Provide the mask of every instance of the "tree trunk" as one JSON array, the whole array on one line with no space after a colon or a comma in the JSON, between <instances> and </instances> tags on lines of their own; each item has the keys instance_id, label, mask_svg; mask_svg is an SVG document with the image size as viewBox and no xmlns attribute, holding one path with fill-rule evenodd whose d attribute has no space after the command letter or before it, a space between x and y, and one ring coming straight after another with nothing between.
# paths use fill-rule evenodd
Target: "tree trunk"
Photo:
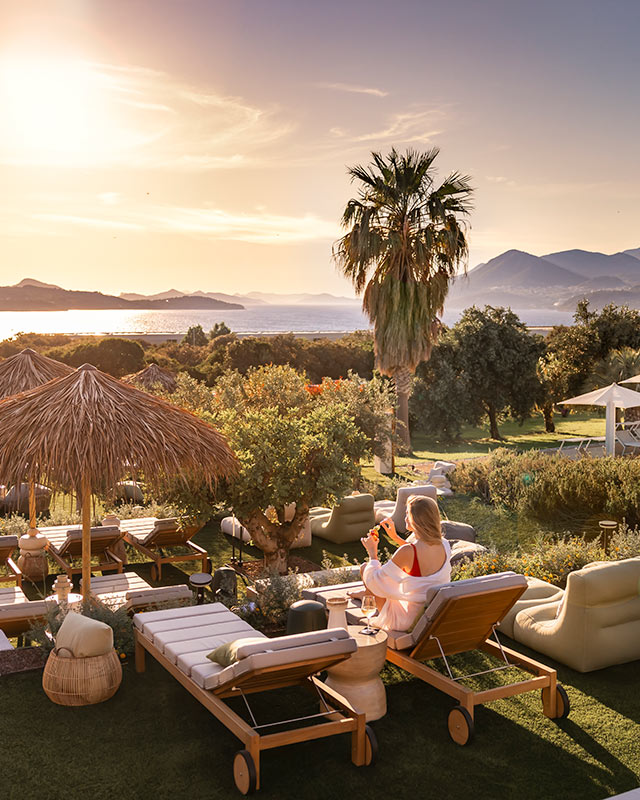
<instances>
[{"instance_id":1,"label":"tree trunk","mask_svg":"<svg viewBox=\"0 0 640 800\"><path fill-rule=\"evenodd\" d=\"M394 372L393 377L395 385L397 398L396 418L398 423L397 427L397 431L404 445L410 453L411 449L411 443L409 423L409 396L411 391L412 381L412 372L406 368L399 368Z\"/></svg>"},{"instance_id":2,"label":"tree trunk","mask_svg":"<svg viewBox=\"0 0 640 800\"><path fill-rule=\"evenodd\" d=\"M490 438L498 440L502 440L498 427L497 422L497 414L495 408L492 404L487 404L487 413L489 418L490 428Z\"/></svg>"},{"instance_id":3,"label":"tree trunk","mask_svg":"<svg viewBox=\"0 0 640 800\"><path fill-rule=\"evenodd\" d=\"M553 402L548 402L543 405L542 409L545 425L545 432L555 433L555 425L553 419Z\"/></svg>"},{"instance_id":4,"label":"tree trunk","mask_svg":"<svg viewBox=\"0 0 640 800\"><path fill-rule=\"evenodd\" d=\"M289 551L292 544L300 532L308 516L308 507L303 506L296 509L294 516L290 521L282 523L272 521L260 510L255 511L250 517L240 518L240 522L246 527L255 545L263 552L265 568L270 571L275 570L280 574L287 574ZM277 515L281 519L285 519L285 511Z\"/></svg>"}]
</instances>

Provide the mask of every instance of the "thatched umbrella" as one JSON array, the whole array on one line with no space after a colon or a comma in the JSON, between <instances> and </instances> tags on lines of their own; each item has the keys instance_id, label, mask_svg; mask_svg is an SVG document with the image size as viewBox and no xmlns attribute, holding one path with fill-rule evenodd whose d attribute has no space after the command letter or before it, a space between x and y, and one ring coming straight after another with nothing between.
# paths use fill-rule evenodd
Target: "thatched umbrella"
<instances>
[{"instance_id":1,"label":"thatched umbrella","mask_svg":"<svg viewBox=\"0 0 640 800\"><path fill-rule=\"evenodd\" d=\"M177 388L177 383L176 376L171 372L158 366L156 363L152 363L144 369L134 374L126 376L123 380L127 383L142 385L145 389L152 389L158 385L165 391L171 393Z\"/></svg>"},{"instance_id":2,"label":"thatched umbrella","mask_svg":"<svg viewBox=\"0 0 640 800\"><path fill-rule=\"evenodd\" d=\"M75 370L68 365L42 355L27 347L20 352L0 362L0 399L26 391L42 385L56 378L71 374ZM34 484L30 481L29 488L29 506L30 530L36 532L36 502Z\"/></svg>"},{"instance_id":3,"label":"thatched umbrella","mask_svg":"<svg viewBox=\"0 0 640 800\"><path fill-rule=\"evenodd\" d=\"M213 486L220 477L234 475L237 465L235 456L220 433L191 413L115 379L86 363L72 374L0 402L0 473L14 479L46 480L58 490L75 492L82 500L83 558L83 591L86 598L90 585L90 514L92 493L109 491L124 475L134 470L142 472L149 483L159 486L177 475L186 481L199 480Z\"/></svg>"}]
</instances>

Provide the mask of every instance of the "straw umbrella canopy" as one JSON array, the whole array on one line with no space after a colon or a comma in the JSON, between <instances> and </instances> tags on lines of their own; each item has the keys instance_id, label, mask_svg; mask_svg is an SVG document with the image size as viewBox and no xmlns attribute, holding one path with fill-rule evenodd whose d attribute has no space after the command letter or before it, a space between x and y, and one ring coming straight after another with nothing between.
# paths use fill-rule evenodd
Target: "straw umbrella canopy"
<instances>
[{"instance_id":1,"label":"straw umbrella canopy","mask_svg":"<svg viewBox=\"0 0 640 800\"><path fill-rule=\"evenodd\" d=\"M146 389L152 389L158 385L164 390L170 393L174 391L177 387L177 383L175 375L171 372L158 366L155 362L144 369L134 374L127 376L123 380L127 383L142 385Z\"/></svg>"},{"instance_id":2,"label":"straw umbrella canopy","mask_svg":"<svg viewBox=\"0 0 640 800\"><path fill-rule=\"evenodd\" d=\"M20 352L0 362L0 399L26 391L42 385L56 378L71 374L75 370L68 365L42 355L27 347ZM30 528L34 532L36 528L36 508L34 483L29 482L29 506Z\"/></svg>"},{"instance_id":3,"label":"straw umbrella canopy","mask_svg":"<svg viewBox=\"0 0 640 800\"><path fill-rule=\"evenodd\" d=\"M137 389L85 364L72 374L0 402L0 473L16 480L27 478L34 481L44 479L57 490L75 493L82 498L83 562L83 593L87 598L90 586L90 513L92 493L108 491L131 470L142 472L149 483L160 487L176 474L186 482L197 480L211 486L224 477L231 477L237 469L236 459L222 434L193 414Z\"/></svg>"},{"instance_id":4,"label":"straw umbrella canopy","mask_svg":"<svg viewBox=\"0 0 640 800\"><path fill-rule=\"evenodd\" d=\"M606 407L606 432L605 441L607 454L615 455L615 408L627 408L640 406L640 393L631 390L614 383L610 385L576 397L561 401L559 405L567 404L572 405L602 406Z\"/></svg>"}]
</instances>

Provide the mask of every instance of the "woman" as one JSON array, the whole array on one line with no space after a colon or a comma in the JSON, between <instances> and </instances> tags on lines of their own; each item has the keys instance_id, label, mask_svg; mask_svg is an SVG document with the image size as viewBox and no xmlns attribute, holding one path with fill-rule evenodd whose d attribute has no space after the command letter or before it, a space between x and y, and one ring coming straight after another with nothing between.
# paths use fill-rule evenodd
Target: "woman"
<instances>
[{"instance_id":1,"label":"woman","mask_svg":"<svg viewBox=\"0 0 640 800\"><path fill-rule=\"evenodd\" d=\"M407 502L406 523L407 530L411 533L406 542L398 536L391 520L386 520L382 523L392 539L402 544L384 566L377 560L378 540L374 530L361 540L369 556L369 561L363 566L362 575L367 592L376 595L379 612L375 620L376 627L388 630L406 631L415 623L417 615L424 608L427 590L433 586L448 582L451 575L450 559L451 553L449 542L442 536L440 515L437 503L431 498L423 496L411 496Z\"/></svg>"}]
</instances>

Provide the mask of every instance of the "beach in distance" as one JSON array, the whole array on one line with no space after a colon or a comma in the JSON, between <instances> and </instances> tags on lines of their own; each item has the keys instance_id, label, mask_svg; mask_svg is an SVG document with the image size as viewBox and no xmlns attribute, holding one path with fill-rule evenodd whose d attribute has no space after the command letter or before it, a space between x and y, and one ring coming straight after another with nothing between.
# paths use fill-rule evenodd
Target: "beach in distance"
<instances>
[{"instance_id":1,"label":"beach in distance","mask_svg":"<svg viewBox=\"0 0 640 800\"><path fill-rule=\"evenodd\" d=\"M5 339L20 332L98 335L119 334L168 334L183 335L191 326L201 325L206 332L217 322L224 321L234 332L248 334L293 332L302 334L341 332L368 329L370 325L359 304L355 302L350 305L267 305L250 307L241 310L209 311L186 310L170 311L78 310L42 312L0 312L0 339ZM548 326L573 323L573 314L569 312L530 309L514 310L527 326ZM461 313L458 308L444 311L443 322L448 325L455 324Z\"/></svg>"}]
</instances>

